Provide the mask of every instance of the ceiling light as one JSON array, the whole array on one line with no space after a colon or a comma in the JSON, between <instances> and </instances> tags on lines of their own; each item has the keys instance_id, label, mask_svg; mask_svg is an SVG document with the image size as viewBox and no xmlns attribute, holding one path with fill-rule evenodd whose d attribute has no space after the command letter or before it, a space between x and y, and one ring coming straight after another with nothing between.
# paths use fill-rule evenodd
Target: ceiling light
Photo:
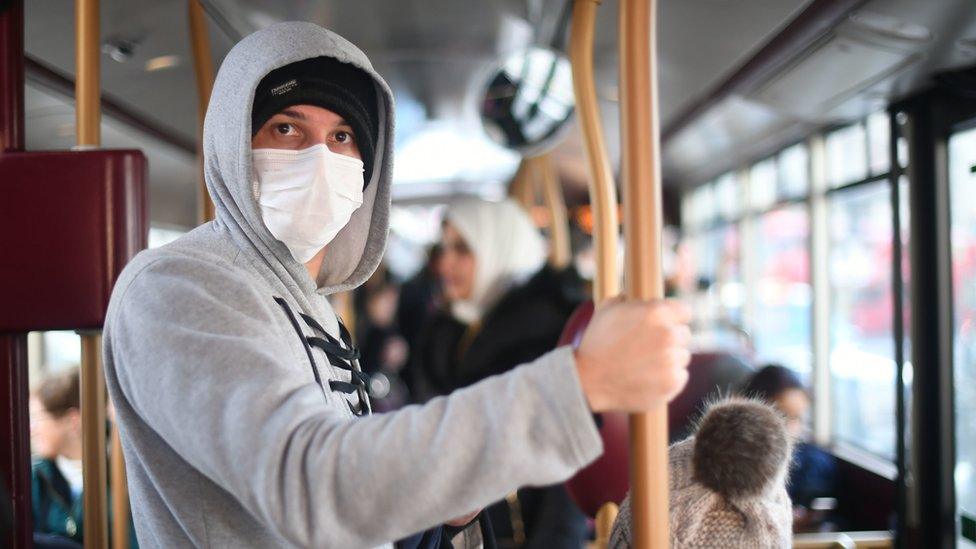
<instances>
[{"instance_id":1,"label":"ceiling light","mask_svg":"<svg viewBox=\"0 0 976 549\"><path fill-rule=\"evenodd\" d=\"M114 61L122 63L132 58L136 45L133 41L115 38L111 38L106 40L102 45L101 52L110 56Z\"/></svg>"},{"instance_id":2,"label":"ceiling light","mask_svg":"<svg viewBox=\"0 0 976 549\"><path fill-rule=\"evenodd\" d=\"M180 58L176 55L165 55L152 58L147 61L145 67L146 71L151 72L171 68L180 64Z\"/></svg>"}]
</instances>

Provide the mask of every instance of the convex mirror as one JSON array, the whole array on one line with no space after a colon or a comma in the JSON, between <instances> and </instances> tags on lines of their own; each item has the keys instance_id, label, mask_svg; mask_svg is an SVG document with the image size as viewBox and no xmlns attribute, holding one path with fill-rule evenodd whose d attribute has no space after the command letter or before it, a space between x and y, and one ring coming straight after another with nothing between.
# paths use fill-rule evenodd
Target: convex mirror
<instances>
[{"instance_id":1,"label":"convex mirror","mask_svg":"<svg viewBox=\"0 0 976 549\"><path fill-rule=\"evenodd\" d=\"M538 47L512 54L494 71L488 83L481 106L481 118L486 131L493 140L504 147L517 151L525 157L537 156L547 152L558 143L573 114L574 102L571 67L565 56L552 50Z\"/></svg>"}]
</instances>

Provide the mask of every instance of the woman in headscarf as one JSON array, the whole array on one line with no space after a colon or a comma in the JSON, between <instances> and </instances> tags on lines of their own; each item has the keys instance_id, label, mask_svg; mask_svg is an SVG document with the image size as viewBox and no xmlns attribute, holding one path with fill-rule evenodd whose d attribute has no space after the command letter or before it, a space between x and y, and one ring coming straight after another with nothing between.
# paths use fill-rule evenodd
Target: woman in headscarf
<instances>
[{"instance_id":1,"label":"woman in headscarf","mask_svg":"<svg viewBox=\"0 0 976 549\"><path fill-rule=\"evenodd\" d=\"M524 210L512 201L492 202L475 199L464 199L449 206L443 226L441 270L444 294L449 303L448 307L428 320L421 333L414 366L414 397L422 401L451 392L534 359L554 348L564 325L583 297L581 280L573 270L557 270L547 265L545 241ZM582 547L586 534L585 518L569 497L562 485L524 489L491 507L489 511L499 547Z\"/></svg>"}]
</instances>

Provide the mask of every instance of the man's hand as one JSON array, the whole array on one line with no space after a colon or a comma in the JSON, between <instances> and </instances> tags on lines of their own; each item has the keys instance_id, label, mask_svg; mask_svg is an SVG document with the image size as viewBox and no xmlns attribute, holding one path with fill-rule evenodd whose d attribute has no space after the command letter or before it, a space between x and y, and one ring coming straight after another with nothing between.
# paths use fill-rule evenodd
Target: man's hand
<instances>
[{"instance_id":1,"label":"man's hand","mask_svg":"<svg viewBox=\"0 0 976 549\"><path fill-rule=\"evenodd\" d=\"M692 335L688 326L691 315L690 310L680 303L669 301L625 301L616 297L598 306L575 354L582 387L591 408L594 412L614 411L631 412L642 412L667 402L682 390L688 379L687 367L691 356L688 347Z\"/></svg>"}]
</instances>

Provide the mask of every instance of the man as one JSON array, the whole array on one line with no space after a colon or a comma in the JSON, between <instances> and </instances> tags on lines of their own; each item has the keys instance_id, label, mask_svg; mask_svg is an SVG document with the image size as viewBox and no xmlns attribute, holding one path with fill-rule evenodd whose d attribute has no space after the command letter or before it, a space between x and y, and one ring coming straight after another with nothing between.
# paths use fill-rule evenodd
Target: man
<instances>
[{"instance_id":1,"label":"man","mask_svg":"<svg viewBox=\"0 0 976 549\"><path fill-rule=\"evenodd\" d=\"M368 417L368 404L355 354L325 295L359 286L378 265L386 240L393 143L393 94L359 50L340 37L310 23L282 23L244 38L227 56L216 79L204 130L206 180L218 217L168 246L139 254L125 270L115 287L104 334L106 378L120 421L138 537L143 547L366 547L382 545L471 512L524 485L553 484L569 477L603 451L590 413L606 410L644 410L673 396L685 384L689 336L686 310L676 305L616 302L598 311L578 349L560 348L532 363L422 406Z\"/></svg>"}]
</instances>

